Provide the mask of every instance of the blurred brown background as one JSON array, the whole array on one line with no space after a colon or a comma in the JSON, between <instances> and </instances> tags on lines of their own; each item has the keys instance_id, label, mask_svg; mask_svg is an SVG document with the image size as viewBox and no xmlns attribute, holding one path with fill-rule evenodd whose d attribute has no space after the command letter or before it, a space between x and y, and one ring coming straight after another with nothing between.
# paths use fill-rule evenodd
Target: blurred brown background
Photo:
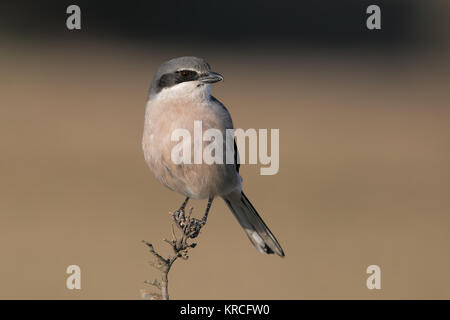
<instances>
[{"instance_id":1,"label":"blurred brown background","mask_svg":"<svg viewBox=\"0 0 450 320\"><path fill-rule=\"evenodd\" d=\"M146 94L153 75L160 63L175 56L196 55L206 58L215 71L222 73L226 81L213 86L213 94L229 108L237 128L280 128L280 172L273 176L259 176L259 166L243 165L244 189L286 251L286 259L258 254L220 198L214 202L210 219L188 261L178 261L170 273L170 293L174 299L331 299L450 298L450 171L449 48L447 19L449 6L442 0L420 6L392 7L398 19L389 20L389 6L383 11L383 33L375 35L366 30L364 11L346 18L358 20L347 29L360 28L344 42L330 45L330 39L346 30L321 29L312 34L297 29L305 44L277 40L276 34L255 43L227 40L233 36L219 33L213 45L206 40L215 34L204 33L193 42L172 40L173 30L168 35L141 32L136 39L132 28L117 36L89 27L89 10L83 11L82 30L78 33L65 30L64 4L58 6L53 20L35 10L34 16L44 27L32 28L17 15L3 21L0 46L0 197L0 298L85 299L139 299L144 280L153 278L158 274L146 263L151 258L141 240L151 241L160 251L169 252L162 239L171 235L168 212L177 208L184 199L159 185L145 166L140 146ZM82 290L66 290L66 266L77 263L82 269ZM376 263L382 270L382 290L366 289L366 267ZM199 216L206 202L191 202ZM390 34L389 21L398 23ZM416 19L408 22L402 12ZM312 14L301 10L299 16ZM59 28L52 34L53 24Z\"/></svg>"}]
</instances>

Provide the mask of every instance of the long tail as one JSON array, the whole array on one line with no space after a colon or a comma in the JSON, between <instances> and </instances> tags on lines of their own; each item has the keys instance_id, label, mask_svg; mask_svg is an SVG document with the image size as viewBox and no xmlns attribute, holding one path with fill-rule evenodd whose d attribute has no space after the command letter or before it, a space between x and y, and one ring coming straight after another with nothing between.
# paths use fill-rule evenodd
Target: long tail
<instances>
[{"instance_id":1,"label":"long tail","mask_svg":"<svg viewBox=\"0 0 450 320\"><path fill-rule=\"evenodd\" d=\"M262 253L272 254L275 253L281 257L284 257L284 253L280 245L248 199L243 192L234 191L228 195L222 197L236 218L247 234L250 240L257 249Z\"/></svg>"}]
</instances>

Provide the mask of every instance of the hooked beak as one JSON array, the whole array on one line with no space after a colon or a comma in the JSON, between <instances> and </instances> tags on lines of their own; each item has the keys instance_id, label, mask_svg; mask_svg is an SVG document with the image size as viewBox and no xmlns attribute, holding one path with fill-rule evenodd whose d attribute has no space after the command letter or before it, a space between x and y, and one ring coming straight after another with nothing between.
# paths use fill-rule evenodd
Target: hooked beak
<instances>
[{"instance_id":1,"label":"hooked beak","mask_svg":"<svg viewBox=\"0 0 450 320\"><path fill-rule=\"evenodd\" d=\"M215 83L223 80L223 76L215 72L210 71L210 72L200 76L199 79L201 82L206 83Z\"/></svg>"}]
</instances>

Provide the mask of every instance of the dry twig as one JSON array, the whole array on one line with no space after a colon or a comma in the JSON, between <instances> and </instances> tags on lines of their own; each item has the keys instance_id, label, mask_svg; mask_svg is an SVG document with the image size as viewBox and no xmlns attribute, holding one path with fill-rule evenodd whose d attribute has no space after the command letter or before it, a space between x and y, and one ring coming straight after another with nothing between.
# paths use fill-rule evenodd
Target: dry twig
<instances>
[{"instance_id":1,"label":"dry twig","mask_svg":"<svg viewBox=\"0 0 450 320\"><path fill-rule=\"evenodd\" d=\"M188 240L196 238L199 234L201 229L206 223L208 214L208 210L206 211L204 216L201 220L192 217L192 207L186 215L184 207L171 214L173 220L172 225L172 240L163 239L173 248L173 254L166 259L155 250L153 245L147 241L143 241L148 247L150 252L156 259L156 261L149 262L152 266L161 272L161 276L159 280L145 281L146 284L150 285L159 290L159 293L149 293L144 291L142 294L144 298L169 300L168 285L168 275L174 262L179 258L186 260L189 258L188 254L188 250L196 246L196 242L191 242ZM175 230L174 225L177 227L181 235L177 237Z\"/></svg>"}]
</instances>

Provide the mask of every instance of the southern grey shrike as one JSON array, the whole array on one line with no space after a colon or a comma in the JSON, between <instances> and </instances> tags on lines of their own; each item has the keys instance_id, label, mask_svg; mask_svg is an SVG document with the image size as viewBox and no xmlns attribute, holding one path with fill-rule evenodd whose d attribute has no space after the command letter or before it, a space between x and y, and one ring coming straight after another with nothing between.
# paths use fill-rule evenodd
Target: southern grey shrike
<instances>
[{"instance_id":1,"label":"southern grey shrike","mask_svg":"<svg viewBox=\"0 0 450 320\"><path fill-rule=\"evenodd\" d=\"M168 188L184 195L186 199L180 209L184 209L189 199L209 199L205 215L209 212L214 197L222 197L246 233L253 244L260 252L270 254L275 253L283 258L284 252L276 239L245 195L242 190L236 144L234 142L234 163L228 164L226 162L209 164L205 163L176 164L171 157L172 149L178 143L172 140L172 132L176 129L185 129L194 137L194 121L202 121L202 129L214 128L220 130L225 138L225 129L234 129L231 117L225 106L210 94L210 84L223 80L221 75L211 71L210 65L201 58L193 57L180 57L165 62L159 67L151 84L145 114L145 120L142 145L145 159L147 164L157 179Z\"/></svg>"}]
</instances>

